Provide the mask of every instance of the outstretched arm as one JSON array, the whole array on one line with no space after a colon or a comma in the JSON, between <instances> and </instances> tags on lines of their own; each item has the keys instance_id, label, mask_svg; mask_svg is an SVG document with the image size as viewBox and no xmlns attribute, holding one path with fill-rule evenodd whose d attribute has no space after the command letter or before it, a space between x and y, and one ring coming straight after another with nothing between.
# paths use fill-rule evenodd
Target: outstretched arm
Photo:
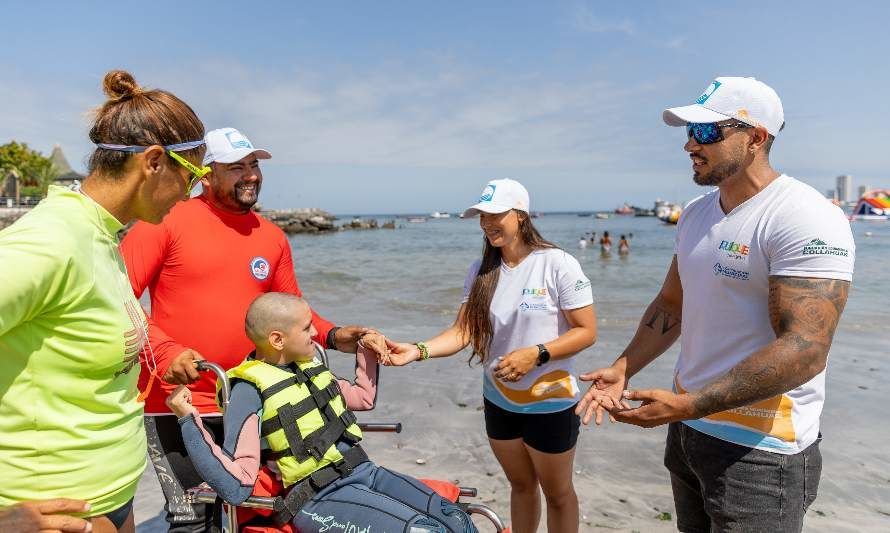
<instances>
[{"instance_id":1,"label":"outstretched arm","mask_svg":"<svg viewBox=\"0 0 890 533\"><path fill-rule=\"evenodd\" d=\"M425 342L429 350L430 357L434 358L451 356L466 347L469 342L460 331L459 321L461 316L465 311L466 305L462 304L458 312L458 317L452 325ZM416 344L395 342L387 339L387 344L392 353L382 363L386 365L401 366L418 360L421 355Z\"/></svg>"},{"instance_id":2,"label":"outstretched arm","mask_svg":"<svg viewBox=\"0 0 890 533\"><path fill-rule=\"evenodd\" d=\"M617 420L647 427L681 420L701 418L719 412L754 403L794 389L818 375L825 367L829 350L836 327L846 302L850 283L845 280L772 276L769 281L769 314L776 339L735 366L728 373L694 393L676 394L662 390L634 391L628 394L628 399L644 401L637 409L613 413Z\"/></svg>"},{"instance_id":3,"label":"outstretched arm","mask_svg":"<svg viewBox=\"0 0 890 533\"><path fill-rule=\"evenodd\" d=\"M602 422L603 408L617 406L629 379L670 348L680 335L683 295L676 256L674 256L661 289L644 313L633 338L623 352L611 367L596 370L580 376L582 381L591 381L592 385L577 406L576 413L583 416L582 421L587 425L595 415L597 424Z\"/></svg>"},{"instance_id":4,"label":"outstretched arm","mask_svg":"<svg viewBox=\"0 0 890 533\"><path fill-rule=\"evenodd\" d=\"M374 409L376 401L378 370L378 365L375 353L369 349L359 346L356 356L355 378L353 382L343 379L338 379L338 384L347 408L354 411Z\"/></svg>"}]
</instances>

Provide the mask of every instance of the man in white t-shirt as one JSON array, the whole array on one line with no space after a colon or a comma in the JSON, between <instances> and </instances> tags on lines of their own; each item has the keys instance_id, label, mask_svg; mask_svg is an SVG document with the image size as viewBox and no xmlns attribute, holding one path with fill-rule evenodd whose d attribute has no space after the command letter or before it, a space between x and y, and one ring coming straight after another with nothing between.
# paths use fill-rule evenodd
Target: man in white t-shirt
<instances>
[{"instance_id":1,"label":"man in white t-shirt","mask_svg":"<svg viewBox=\"0 0 890 533\"><path fill-rule=\"evenodd\" d=\"M821 469L819 420L825 395L825 369L832 338L847 297L852 276L855 249L849 224L843 212L806 184L772 169L768 157L774 138L785 127L782 105L774 90L753 78L717 77L693 105L665 110L663 119L670 126L686 126L694 183L718 187L689 204L680 218L673 261L659 294L646 310L634 338L612 366L580 377L593 383L577 410L587 424L594 413L599 424L605 408L618 421L648 427L669 423L664 463L670 472L680 531L801 531L804 514L816 495ZM624 391L629 379L665 351L680 337L681 350L673 379L673 390ZM626 400L643 402L632 408Z\"/></svg>"}]
</instances>

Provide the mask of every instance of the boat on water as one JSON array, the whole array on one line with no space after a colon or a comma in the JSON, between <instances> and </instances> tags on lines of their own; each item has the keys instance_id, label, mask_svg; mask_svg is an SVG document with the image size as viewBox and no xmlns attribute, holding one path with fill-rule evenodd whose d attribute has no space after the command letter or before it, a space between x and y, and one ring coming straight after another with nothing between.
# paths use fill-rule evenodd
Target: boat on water
<instances>
[{"instance_id":1,"label":"boat on water","mask_svg":"<svg viewBox=\"0 0 890 533\"><path fill-rule=\"evenodd\" d=\"M580 217L589 217L593 214L589 212L583 212L581 213L577 213L577 216Z\"/></svg>"},{"instance_id":2,"label":"boat on water","mask_svg":"<svg viewBox=\"0 0 890 533\"><path fill-rule=\"evenodd\" d=\"M622 215L635 215L635 208L625 202L621 207L614 209L615 214Z\"/></svg>"},{"instance_id":3,"label":"boat on water","mask_svg":"<svg viewBox=\"0 0 890 533\"><path fill-rule=\"evenodd\" d=\"M610 215L607 213L596 213L595 216L598 219L606 219L610 218Z\"/></svg>"},{"instance_id":4,"label":"boat on water","mask_svg":"<svg viewBox=\"0 0 890 533\"><path fill-rule=\"evenodd\" d=\"M678 223L683 208L678 204L669 204L666 208L658 211L657 218L667 224L674 225Z\"/></svg>"},{"instance_id":5,"label":"boat on water","mask_svg":"<svg viewBox=\"0 0 890 533\"><path fill-rule=\"evenodd\" d=\"M430 214L430 218L439 219L446 218L450 218L452 214L445 212L441 212L437 211Z\"/></svg>"},{"instance_id":6,"label":"boat on water","mask_svg":"<svg viewBox=\"0 0 890 533\"><path fill-rule=\"evenodd\" d=\"M865 221L883 221L890 220L890 190L877 189L866 192L858 201L852 213L848 218L852 221L858 220Z\"/></svg>"},{"instance_id":7,"label":"boat on water","mask_svg":"<svg viewBox=\"0 0 890 533\"><path fill-rule=\"evenodd\" d=\"M424 223L428 220L427 219L426 217L418 217L414 216L416 217L408 217L407 220L410 223Z\"/></svg>"}]
</instances>

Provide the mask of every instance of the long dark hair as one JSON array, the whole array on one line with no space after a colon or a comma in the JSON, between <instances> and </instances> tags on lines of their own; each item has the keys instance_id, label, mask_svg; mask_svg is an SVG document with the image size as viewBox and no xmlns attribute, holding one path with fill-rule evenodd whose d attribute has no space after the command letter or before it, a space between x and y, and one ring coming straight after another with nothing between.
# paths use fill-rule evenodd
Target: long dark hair
<instances>
[{"instance_id":1,"label":"long dark hair","mask_svg":"<svg viewBox=\"0 0 890 533\"><path fill-rule=\"evenodd\" d=\"M493 334L493 330L489 315L490 304L498 283L502 254L500 249L491 245L487 238L483 236L483 251L481 264L471 289L463 311L458 318L458 326L461 334L472 346L472 355L468 362L472 363L474 357L478 357L480 363L484 363L488 356ZM527 213L515 210L520 217L519 228L519 235L523 242L534 250L559 247L544 239L532 223Z\"/></svg>"}]
</instances>

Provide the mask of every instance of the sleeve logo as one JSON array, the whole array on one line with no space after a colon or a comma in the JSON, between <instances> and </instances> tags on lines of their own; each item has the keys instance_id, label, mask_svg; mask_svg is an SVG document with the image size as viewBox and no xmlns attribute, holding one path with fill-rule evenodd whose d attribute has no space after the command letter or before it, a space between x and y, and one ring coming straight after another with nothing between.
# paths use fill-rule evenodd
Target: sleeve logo
<instances>
[{"instance_id":1,"label":"sleeve logo","mask_svg":"<svg viewBox=\"0 0 890 533\"><path fill-rule=\"evenodd\" d=\"M846 257L849 255L849 251L845 248L831 246L820 239L817 238L804 245L802 253L804 255L833 255Z\"/></svg>"}]
</instances>

